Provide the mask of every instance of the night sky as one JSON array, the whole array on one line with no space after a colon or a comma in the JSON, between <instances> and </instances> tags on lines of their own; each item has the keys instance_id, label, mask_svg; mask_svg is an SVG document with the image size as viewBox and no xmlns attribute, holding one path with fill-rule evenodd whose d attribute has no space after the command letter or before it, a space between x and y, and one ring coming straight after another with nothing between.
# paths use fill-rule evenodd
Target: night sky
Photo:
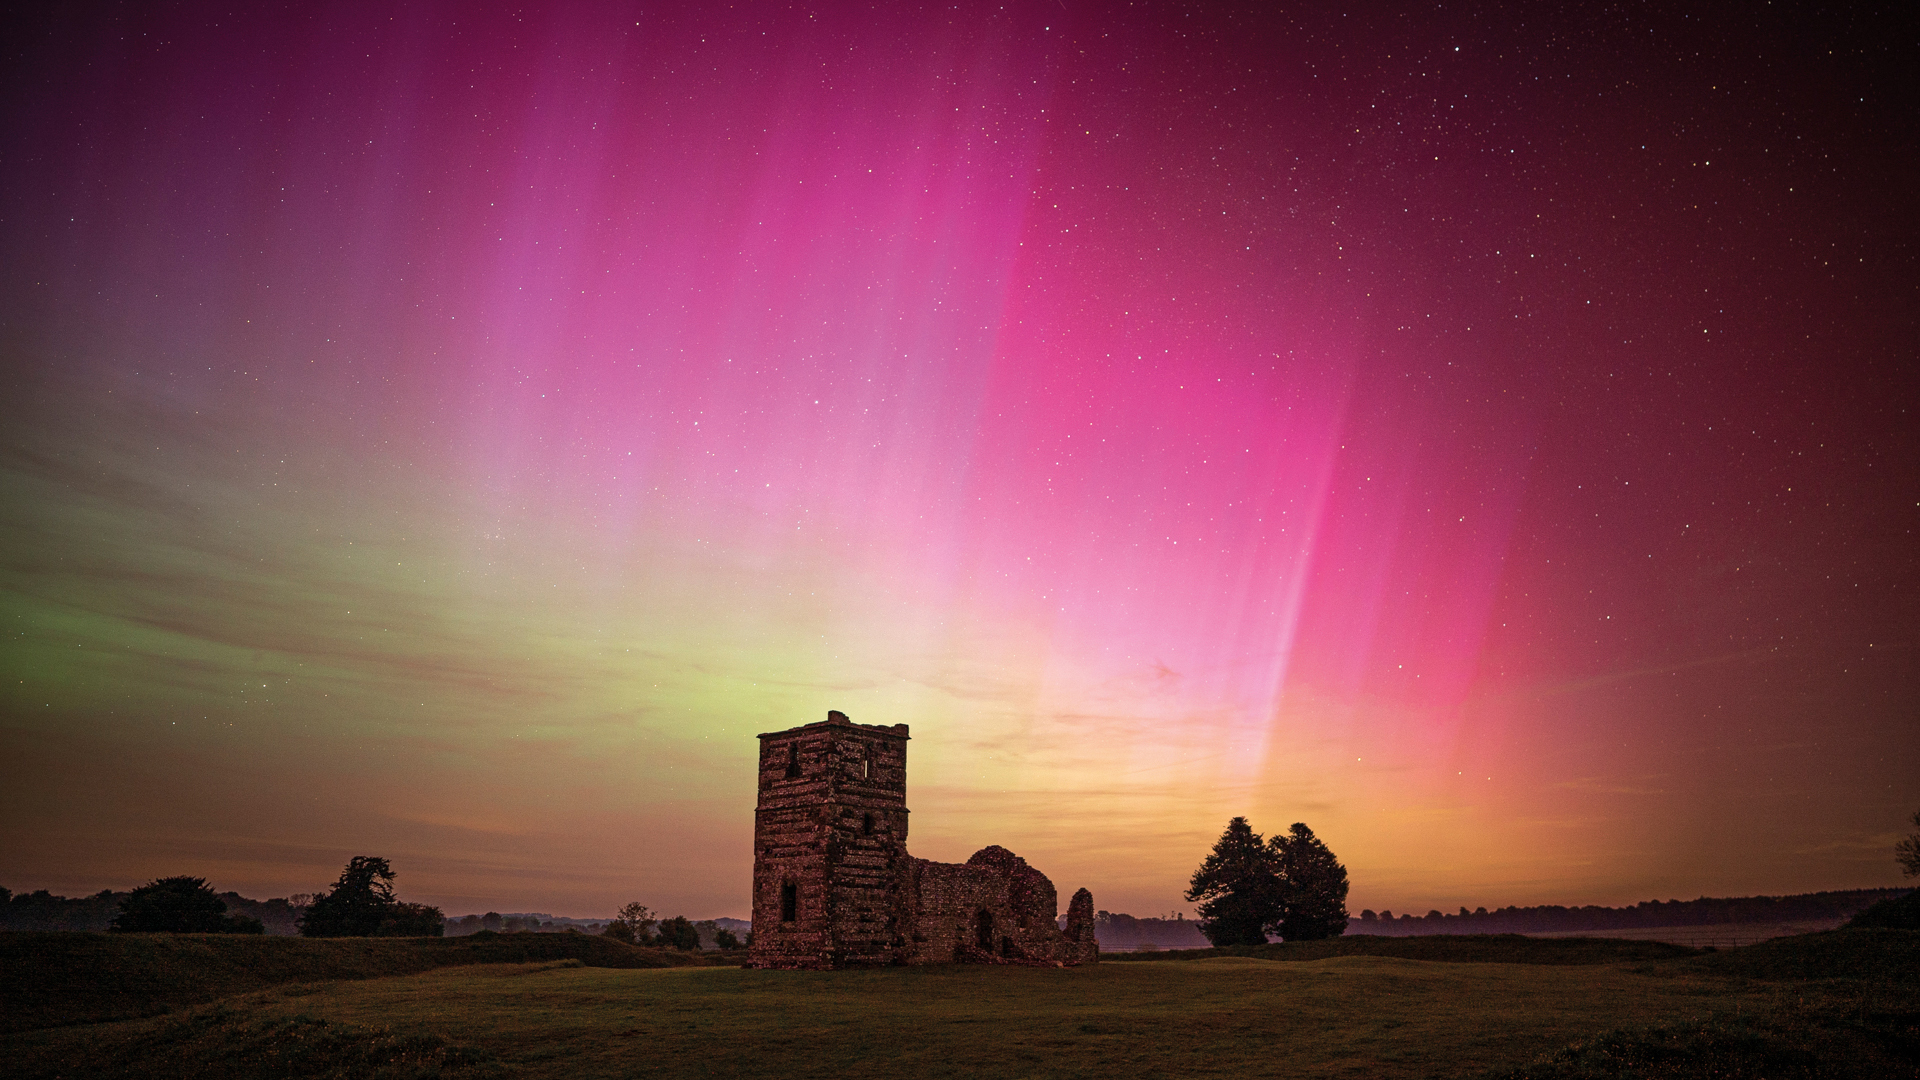
<instances>
[{"instance_id":1,"label":"night sky","mask_svg":"<svg viewBox=\"0 0 1920 1080\"><path fill-rule=\"evenodd\" d=\"M747 914L757 734L825 718L908 725L913 853L951 861L998 842L1109 910L1165 914L1230 815L1268 833L1305 820L1350 868L1352 909L1602 903L1898 885L1891 845L1920 801L1920 424L1915 17L1855 5L1246 6L1038 1L1002 6L771 4L59 5L6 22L0 61L0 885L81 894L186 872L260 898L324 888L353 854L389 857L403 898L468 910L605 914L629 899L695 918Z\"/></svg>"}]
</instances>

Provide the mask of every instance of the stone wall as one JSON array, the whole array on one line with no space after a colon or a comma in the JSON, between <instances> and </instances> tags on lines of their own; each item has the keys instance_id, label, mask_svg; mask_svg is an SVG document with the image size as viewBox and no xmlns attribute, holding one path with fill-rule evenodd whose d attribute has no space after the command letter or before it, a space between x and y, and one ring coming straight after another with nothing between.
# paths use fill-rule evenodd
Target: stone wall
<instances>
[{"instance_id":1,"label":"stone wall","mask_svg":"<svg viewBox=\"0 0 1920 1080\"><path fill-rule=\"evenodd\" d=\"M1095 962L1091 893L1084 889L1075 894L1064 933L1057 925L1058 897L1050 880L1004 847L985 847L962 865L910 858L906 850L908 811L905 804L906 724L887 727L853 724L843 713L831 712L827 721L760 736L759 801L756 811L751 964L767 968L832 968L894 964L973 962L1055 964Z\"/></svg>"},{"instance_id":2,"label":"stone wall","mask_svg":"<svg viewBox=\"0 0 1920 1080\"><path fill-rule=\"evenodd\" d=\"M990 957L1051 963L1090 962L1098 953L1086 950L1057 927L1058 896L1050 880L1014 853L992 845L973 855L966 864L947 864L912 858L905 881L908 908L912 914L910 943L901 960L906 963L939 963L977 961Z\"/></svg>"}]
</instances>

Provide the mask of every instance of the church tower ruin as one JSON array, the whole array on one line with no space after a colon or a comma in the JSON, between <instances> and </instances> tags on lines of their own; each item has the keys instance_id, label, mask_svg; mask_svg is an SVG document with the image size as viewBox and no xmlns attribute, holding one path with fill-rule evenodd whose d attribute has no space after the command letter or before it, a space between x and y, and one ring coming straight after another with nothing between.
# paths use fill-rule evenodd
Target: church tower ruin
<instances>
[{"instance_id":1,"label":"church tower ruin","mask_svg":"<svg viewBox=\"0 0 1920 1080\"><path fill-rule=\"evenodd\" d=\"M857 725L835 710L825 721L761 736L754 843L752 965L764 968L829 968L947 962L1058 964L1097 960L1090 893L1083 889L1074 896L1064 934L1057 925L1057 895L1051 882L1017 856L997 846L982 849L965 864L945 864L909 857L905 775L908 726Z\"/></svg>"},{"instance_id":2,"label":"church tower ruin","mask_svg":"<svg viewBox=\"0 0 1920 1080\"><path fill-rule=\"evenodd\" d=\"M762 736L754 843L753 954L757 965L785 967L839 967L890 963L900 930L898 870L905 859L908 812L905 805L906 724L884 727L854 724L836 710L823 722Z\"/></svg>"}]
</instances>

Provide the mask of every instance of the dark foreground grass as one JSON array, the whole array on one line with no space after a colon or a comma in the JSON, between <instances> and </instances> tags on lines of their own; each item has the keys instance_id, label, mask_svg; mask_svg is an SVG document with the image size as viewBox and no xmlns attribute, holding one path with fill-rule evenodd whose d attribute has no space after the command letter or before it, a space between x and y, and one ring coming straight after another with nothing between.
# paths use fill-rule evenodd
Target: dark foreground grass
<instances>
[{"instance_id":1,"label":"dark foreground grass","mask_svg":"<svg viewBox=\"0 0 1920 1080\"><path fill-rule=\"evenodd\" d=\"M205 935L0 932L0 1032L151 1016L180 1007L287 983L369 979L418 973L440 967L574 959L589 967L652 968L712 963L714 958L670 950L636 948L605 937L564 934L489 934L458 938L318 939L233 935Z\"/></svg>"},{"instance_id":2,"label":"dark foreground grass","mask_svg":"<svg viewBox=\"0 0 1920 1080\"><path fill-rule=\"evenodd\" d=\"M63 1061L16 1062L46 1078L114 1078L118 1080L172 1080L189 1076L199 1080L327 1080L364 1077L385 1080L484 1080L509 1074L488 1051L451 1045L440 1036L360 1027L302 1015L261 1019L219 1005L178 1018L168 1018L122 1038L91 1042L71 1048Z\"/></svg>"},{"instance_id":3,"label":"dark foreground grass","mask_svg":"<svg viewBox=\"0 0 1920 1080\"><path fill-rule=\"evenodd\" d=\"M1591 1078L1919 1078L1913 975L1886 970L1920 947L1920 933L1847 931L1746 950L1569 962L1561 941L1541 942L1543 962L1436 961L1364 954L1280 961L1228 956L1055 970L966 966L835 972L762 972L735 968L595 969L574 958L528 964L446 967L407 976L287 983L163 1017L0 1034L0 1073L26 1080L66 1077L580 1077L1028 1077L1498 1077L1508 1080Z\"/></svg>"},{"instance_id":4,"label":"dark foreground grass","mask_svg":"<svg viewBox=\"0 0 1920 1080\"><path fill-rule=\"evenodd\" d=\"M539 965L451 968L400 978L288 986L226 1000L207 1042L172 1038L181 1017L22 1033L0 1039L21 1080L81 1075L158 1077L200 1075L200 1057L302 1018L320 1019L367 1038L429 1038L472 1055L468 1061L524 1078L675 1077L1016 1078L1301 1076L1410 1078L1477 1075L1489 1068L1516 1068L1595 1031L1774 1010L1779 996L1770 986L1729 992L1724 980L1695 976L1650 977L1619 966L1448 964L1375 957L1343 957L1295 964L1227 957L1182 964L1115 964L1067 970L959 966L836 972L773 972L732 969L619 970ZM119 1072L127 1061L140 1061L141 1072Z\"/></svg>"},{"instance_id":5,"label":"dark foreground grass","mask_svg":"<svg viewBox=\"0 0 1920 1080\"><path fill-rule=\"evenodd\" d=\"M1521 1067L1495 1071L1487 1080L1613 1080L1630 1077L1651 1080L1898 1080L1920 1076L1920 1012L1907 1003L1875 1007L1832 1003L1823 1008L1784 1008L1769 1016L1726 1018L1608 1032L1576 1042Z\"/></svg>"}]
</instances>

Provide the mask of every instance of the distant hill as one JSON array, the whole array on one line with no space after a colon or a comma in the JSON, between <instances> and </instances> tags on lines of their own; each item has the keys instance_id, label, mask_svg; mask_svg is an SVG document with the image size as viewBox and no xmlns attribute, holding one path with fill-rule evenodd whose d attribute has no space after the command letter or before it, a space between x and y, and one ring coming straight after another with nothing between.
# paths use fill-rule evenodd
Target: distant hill
<instances>
[{"instance_id":1,"label":"distant hill","mask_svg":"<svg viewBox=\"0 0 1920 1080\"><path fill-rule=\"evenodd\" d=\"M1906 894L1911 890L1898 888L1835 891L1793 895L1654 901L1618 908L1595 906L1567 907L1555 905L1468 911L1463 907L1457 915L1431 911L1424 916L1364 911L1349 921L1347 934L1398 936L1441 934L1545 933L1579 931L1614 931L1643 928L1772 923L1847 919L1881 900Z\"/></svg>"}]
</instances>

